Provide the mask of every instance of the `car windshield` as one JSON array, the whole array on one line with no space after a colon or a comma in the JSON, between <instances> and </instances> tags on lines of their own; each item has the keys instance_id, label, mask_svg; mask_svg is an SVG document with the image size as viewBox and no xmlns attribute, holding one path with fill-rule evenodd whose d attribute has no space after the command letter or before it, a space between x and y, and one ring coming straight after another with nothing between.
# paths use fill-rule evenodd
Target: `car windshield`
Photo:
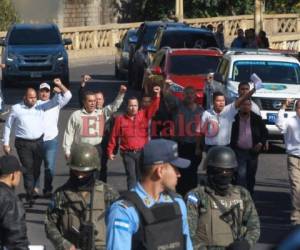
<instances>
[{"instance_id":1,"label":"car windshield","mask_svg":"<svg viewBox=\"0 0 300 250\"><path fill-rule=\"evenodd\" d=\"M240 82L245 81L249 81L251 74L255 73L261 78L263 82L274 83L300 84L300 66L296 63L283 62L273 61L250 61L244 60L246 61L236 61L233 66L232 80Z\"/></svg>"},{"instance_id":2,"label":"car windshield","mask_svg":"<svg viewBox=\"0 0 300 250\"><path fill-rule=\"evenodd\" d=\"M173 48L203 48L214 47L218 47L215 39L213 35L209 33L199 32L190 32L192 33L184 32L170 32L163 36L160 46L160 48L167 46Z\"/></svg>"},{"instance_id":3,"label":"car windshield","mask_svg":"<svg viewBox=\"0 0 300 250\"><path fill-rule=\"evenodd\" d=\"M215 72L216 69L220 60L220 57L215 56L193 55L175 55L170 57L170 72L171 74L182 75L192 75L205 74L213 72Z\"/></svg>"},{"instance_id":4,"label":"car windshield","mask_svg":"<svg viewBox=\"0 0 300 250\"><path fill-rule=\"evenodd\" d=\"M28 29L13 29L9 37L8 45L34 45L53 44L59 44L61 43L59 34L58 33L55 29L51 28L32 28Z\"/></svg>"}]
</instances>

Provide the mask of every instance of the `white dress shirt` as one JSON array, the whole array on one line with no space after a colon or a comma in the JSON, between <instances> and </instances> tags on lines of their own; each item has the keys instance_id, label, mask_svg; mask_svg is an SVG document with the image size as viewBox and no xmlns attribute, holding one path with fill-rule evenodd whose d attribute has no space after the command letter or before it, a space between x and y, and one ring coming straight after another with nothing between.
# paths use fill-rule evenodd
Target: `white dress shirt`
<instances>
[{"instance_id":1,"label":"white dress shirt","mask_svg":"<svg viewBox=\"0 0 300 250\"><path fill-rule=\"evenodd\" d=\"M284 136L286 149L287 154L295 155L300 157L300 120L299 116L296 115L292 117L286 118L284 116L285 110L281 109L280 109L278 113L278 117L276 123L277 126L281 131Z\"/></svg>"},{"instance_id":2,"label":"white dress shirt","mask_svg":"<svg viewBox=\"0 0 300 250\"><path fill-rule=\"evenodd\" d=\"M45 110L51 109L59 104L59 99L56 94L49 102L37 104L37 103L32 107L28 107L23 102L13 105L10 113L5 125L3 139L5 145L9 145L10 135L12 127L15 126L15 136L21 138L30 140L34 140L39 138L43 135L44 131L44 120L43 116Z\"/></svg>"},{"instance_id":3,"label":"white dress shirt","mask_svg":"<svg viewBox=\"0 0 300 250\"><path fill-rule=\"evenodd\" d=\"M60 111L64 106L68 104L68 103L72 97L72 93L68 90L63 94L59 94L58 96L58 100L59 104L56 106L52 108L45 111L43 116L44 118L44 135L43 139L44 141L48 141L54 139L58 134L58 127L57 127L59 116ZM50 101L50 99L46 101L38 100L37 102L38 106L40 104L46 103Z\"/></svg>"},{"instance_id":4,"label":"white dress shirt","mask_svg":"<svg viewBox=\"0 0 300 250\"><path fill-rule=\"evenodd\" d=\"M201 121L201 125L197 128L196 132L207 133L209 134L205 136L205 145L217 145L222 146L230 144L232 124L234 120L234 118L238 111L235 106L235 102L225 106L223 110L218 114L212 109L207 110L203 113ZM207 128L207 124L211 124L208 126ZM213 124L216 126L211 126Z\"/></svg>"}]
</instances>

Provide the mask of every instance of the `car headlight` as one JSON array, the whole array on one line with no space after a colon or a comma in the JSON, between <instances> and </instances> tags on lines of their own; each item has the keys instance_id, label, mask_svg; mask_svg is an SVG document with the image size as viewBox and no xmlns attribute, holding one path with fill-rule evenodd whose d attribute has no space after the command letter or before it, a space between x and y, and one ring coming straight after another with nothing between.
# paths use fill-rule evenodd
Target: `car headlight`
<instances>
[{"instance_id":1,"label":"car headlight","mask_svg":"<svg viewBox=\"0 0 300 250\"><path fill-rule=\"evenodd\" d=\"M184 91L184 87L183 87L180 85L174 82L170 83L170 90L177 93L182 93Z\"/></svg>"},{"instance_id":2,"label":"car headlight","mask_svg":"<svg viewBox=\"0 0 300 250\"><path fill-rule=\"evenodd\" d=\"M59 53L57 56L57 60L59 61L63 61L64 59L64 57L62 53Z\"/></svg>"},{"instance_id":3,"label":"car headlight","mask_svg":"<svg viewBox=\"0 0 300 250\"><path fill-rule=\"evenodd\" d=\"M9 53L6 60L9 62L12 62L17 59L17 56L15 54L11 53Z\"/></svg>"}]
</instances>

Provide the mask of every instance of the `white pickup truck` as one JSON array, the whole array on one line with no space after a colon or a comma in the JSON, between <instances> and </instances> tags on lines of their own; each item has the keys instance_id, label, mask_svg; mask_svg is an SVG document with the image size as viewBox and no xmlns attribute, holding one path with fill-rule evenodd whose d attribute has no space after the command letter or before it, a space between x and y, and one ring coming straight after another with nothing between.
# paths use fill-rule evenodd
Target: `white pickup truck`
<instances>
[{"instance_id":1,"label":"white pickup truck","mask_svg":"<svg viewBox=\"0 0 300 250\"><path fill-rule=\"evenodd\" d=\"M236 99L238 95L238 84L243 81L249 82L251 74L255 73L263 80L262 88L256 91L252 98L260 108L262 117L266 124L271 137L275 137L280 134L279 129L274 125L277 118L277 114L283 100L287 98L295 99L300 99L300 63L295 57L289 56L282 53L255 50L253 51L229 51L224 55L222 60L219 65L214 77L217 85L223 84L226 99L230 102ZM295 101L288 106L284 117L289 117L295 114Z\"/></svg>"}]
</instances>

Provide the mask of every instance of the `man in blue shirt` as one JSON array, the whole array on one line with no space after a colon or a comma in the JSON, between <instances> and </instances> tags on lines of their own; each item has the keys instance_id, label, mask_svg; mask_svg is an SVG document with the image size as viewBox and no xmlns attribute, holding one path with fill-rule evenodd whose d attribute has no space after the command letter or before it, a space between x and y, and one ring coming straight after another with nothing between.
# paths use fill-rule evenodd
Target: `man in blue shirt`
<instances>
[{"instance_id":1,"label":"man in blue shirt","mask_svg":"<svg viewBox=\"0 0 300 250\"><path fill-rule=\"evenodd\" d=\"M146 144L142 152L141 179L131 191L124 193L123 198L112 205L109 211L107 222L107 250L152 249L166 249L172 245L172 249L181 250L185 249L189 250L193 249L192 247L187 219L187 213L185 204L181 197L173 191L177 185L177 181L180 176L179 172L176 168L186 168L190 165L190 161L182 158L178 158L177 143L169 140L161 139L155 139Z\"/></svg>"}]
</instances>

